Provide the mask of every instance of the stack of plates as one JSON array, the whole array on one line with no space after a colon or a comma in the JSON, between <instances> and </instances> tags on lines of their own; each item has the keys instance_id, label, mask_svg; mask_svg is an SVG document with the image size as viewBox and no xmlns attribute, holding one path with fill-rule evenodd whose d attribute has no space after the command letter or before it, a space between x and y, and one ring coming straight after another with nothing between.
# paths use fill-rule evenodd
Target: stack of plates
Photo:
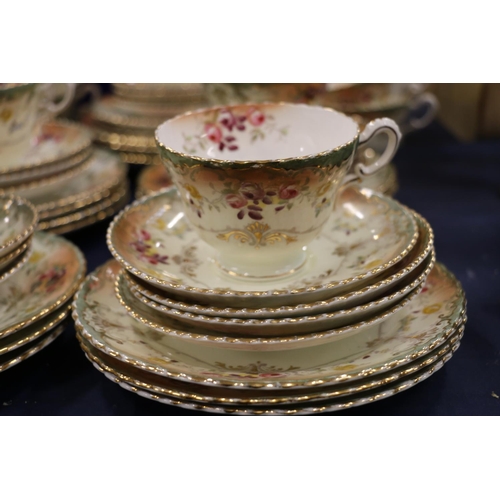
<instances>
[{"instance_id":1,"label":"stack of plates","mask_svg":"<svg viewBox=\"0 0 500 500\"><path fill-rule=\"evenodd\" d=\"M44 125L37 142L18 164L5 166L0 170L0 194L21 196L34 204L39 216L39 229L62 234L87 226L117 213L129 200L127 169L117 155L94 147L90 130L81 125L66 121L59 120Z\"/></svg>"},{"instance_id":2,"label":"stack of plates","mask_svg":"<svg viewBox=\"0 0 500 500\"><path fill-rule=\"evenodd\" d=\"M157 126L167 119L195 108L202 107L204 103L204 96L201 85L193 84L112 84L113 94L95 101L84 120L94 129L96 142L119 153L123 161L130 164L144 164L159 163L154 137L154 132Z\"/></svg>"},{"instance_id":3,"label":"stack of plates","mask_svg":"<svg viewBox=\"0 0 500 500\"><path fill-rule=\"evenodd\" d=\"M150 399L187 408L219 413L254 415L308 414L333 411L375 401L406 389L427 378L447 362L459 346L465 321L465 298L460 284L442 264L435 264L433 233L425 219L390 198L366 189L345 188L340 196L338 208L320 235L308 248L309 256L305 266L286 278L261 282L238 279L221 272L214 262L214 250L199 238L184 215L182 204L175 187L137 201L118 215L108 229L108 246L115 258L87 277L72 304L81 347L97 369L122 387Z\"/></svg>"},{"instance_id":4,"label":"stack of plates","mask_svg":"<svg viewBox=\"0 0 500 500\"><path fill-rule=\"evenodd\" d=\"M2 196L0 200L0 219L1 225L0 258L2 265L0 272L0 373L37 353L63 332L70 312L70 305L74 295L85 276L86 266L84 257L76 247L61 237L43 232L34 232L37 220L36 213L32 205L18 198Z\"/></svg>"}]
</instances>

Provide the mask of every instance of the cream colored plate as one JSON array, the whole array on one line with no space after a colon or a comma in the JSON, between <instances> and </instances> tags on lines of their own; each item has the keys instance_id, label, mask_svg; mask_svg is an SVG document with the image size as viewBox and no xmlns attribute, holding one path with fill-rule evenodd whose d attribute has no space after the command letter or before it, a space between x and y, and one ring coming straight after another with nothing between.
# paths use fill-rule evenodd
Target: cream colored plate
<instances>
[{"instance_id":1,"label":"cream colored plate","mask_svg":"<svg viewBox=\"0 0 500 500\"><path fill-rule=\"evenodd\" d=\"M351 396L320 401L314 404L301 405L297 404L283 407L237 406L191 402L177 397L167 397L154 392L137 387L106 371L97 363L93 362L95 368L102 372L112 381L119 384L122 388L151 400L188 409L220 414L256 416L261 415L275 416L296 415L307 415L339 411L375 402L402 392L425 380L435 373L449 361L460 345L458 342L449 352L432 364L412 375L404 377L397 381L383 386L379 389L375 389Z\"/></svg>"},{"instance_id":2,"label":"cream colored plate","mask_svg":"<svg viewBox=\"0 0 500 500\"><path fill-rule=\"evenodd\" d=\"M10 262L4 266L0 272L0 283L8 279L12 279L11 277L18 271L23 267L30 257L32 252L32 248L31 243L32 235L30 238L13 252L4 258ZM16 255L11 259L10 260L11 255Z\"/></svg>"},{"instance_id":3,"label":"cream colored plate","mask_svg":"<svg viewBox=\"0 0 500 500\"><path fill-rule=\"evenodd\" d=\"M0 357L0 372L3 372L29 358L43 349L55 340L58 336L64 332L66 325L63 324L56 327L34 342L29 343L22 347L6 354Z\"/></svg>"},{"instance_id":4,"label":"cream colored plate","mask_svg":"<svg viewBox=\"0 0 500 500\"><path fill-rule=\"evenodd\" d=\"M134 203L117 216L109 228L107 237L108 247L115 258L131 273L137 277L167 291L177 299L181 297L190 301L217 307L246 307L251 308L288 306L330 298L363 287L374 277L381 274L405 257L415 245L418 235L417 222L410 212L395 200L370 192L346 188L339 197L338 209L328 221L321 234L308 248L309 255L305 265L293 275L277 280L255 281L235 278L221 271L214 261L215 250L202 241L191 227L183 212L183 207L176 190L173 188Z\"/></svg>"},{"instance_id":5,"label":"cream colored plate","mask_svg":"<svg viewBox=\"0 0 500 500\"><path fill-rule=\"evenodd\" d=\"M115 203L107 208L100 211L92 215L83 216L71 222L67 222L58 226L54 226L50 228L50 232L56 234L67 234L78 230L83 229L98 223L115 215L129 202L129 194L127 190L124 196Z\"/></svg>"},{"instance_id":6,"label":"cream colored plate","mask_svg":"<svg viewBox=\"0 0 500 500\"><path fill-rule=\"evenodd\" d=\"M0 259L13 252L29 238L33 233L38 222L38 216L36 210L32 204L25 199L12 195L0 195Z\"/></svg>"},{"instance_id":7,"label":"cream colored plate","mask_svg":"<svg viewBox=\"0 0 500 500\"><path fill-rule=\"evenodd\" d=\"M307 389L255 390L232 388L209 387L177 381L132 367L113 358L94 348L77 334L80 345L89 360L108 377L118 383L124 382L133 386L140 390L145 390L161 396L172 397L186 401L211 404L255 406L260 405L277 405L302 404L337 398L358 396L365 391L382 388L387 385L395 382L430 366L457 348L463 335L463 323L445 343L421 357L399 368L361 380L342 383L329 387L320 387L319 391L312 387Z\"/></svg>"},{"instance_id":8,"label":"cream colored plate","mask_svg":"<svg viewBox=\"0 0 500 500\"><path fill-rule=\"evenodd\" d=\"M114 207L123 200L128 200L129 194L128 180L124 180L122 184L118 185L114 190L110 192L108 197L95 203L87 205L80 209L78 209L54 218L45 219L40 221L38 226L40 230L49 231L56 228L74 223L104 211L111 207Z\"/></svg>"},{"instance_id":9,"label":"cream colored plate","mask_svg":"<svg viewBox=\"0 0 500 500\"><path fill-rule=\"evenodd\" d=\"M381 314L385 320L398 310L398 306L402 301L418 292L434 265L434 253L427 260L403 281L399 283L400 287L388 294L353 308L313 315L273 318L230 318L204 315L182 312L151 301L139 294L140 300L128 288L123 269L116 283L117 297L130 315L158 331L170 335L199 339L202 334L205 338L200 341L220 344L224 342L234 345L234 339L246 336L259 339L268 346L272 344L284 345L287 341L281 340L281 336L315 334L315 344L321 336L322 341L335 337L340 338L352 334L357 328L360 322L373 321ZM309 339L305 337L301 342L307 344ZM333 329L342 329L342 332L332 332ZM222 335L231 337L222 341ZM294 343L290 338L289 343Z\"/></svg>"},{"instance_id":10,"label":"cream colored plate","mask_svg":"<svg viewBox=\"0 0 500 500\"><path fill-rule=\"evenodd\" d=\"M0 356L20 348L26 344L34 341L63 322L67 318L71 312L71 304L67 302L56 310L45 317L14 333L0 339Z\"/></svg>"},{"instance_id":11,"label":"cream colored plate","mask_svg":"<svg viewBox=\"0 0 500 500\"><path fill-rule=\"evenodd\" d=\"M152 286L129 273L125 274L127 285L137 299L141 301L141 295L157 303L182 312L211 316L216 316L228 318L271 318L300 316L317 314L351 308L376 299L387 293L394 291L398 284L417 268L430 254L433 249L434 237L430 225L419 215L413 212L419 228L419 237L416 245L407 256L398 263L374 278L365 287L346 294L311 303L277 307L264 307L259 309L241 308L220 308L193 303L178 301L168 296L167 292Z\"/></svg>"},{"instance_id":12,"label":"cream colored plate","mask_svg":"<svg viewBox=\"0 0 500 500\"><path fill-rule=\"evenodd\" d=\"M43 124L40 135L36 139L36 143L27 151L25 156L15 164L0 167L0 186L7 186L15 182L17 183L54 174L73 167L82 162L91 154L91 147L92 136L90 130L80 124L62 120L59 120Z\"/></svg>"},{"instance_id":13,"label":"cream colored plate","mask_svg":"<svg viewBox=\"0 0 500 500\"><path fill-rule=\"evenodd\" d=\"M86 270L85 258L77 247L63 238L43 232L35 232L32 241L32 253L28 261L12 278L0 283L0 339L20 330L49 314L70 299L76 291L84 278Z\"/></svg>"},{"instance_id":14,"label":"cream colored plate","mask_svg":"<svg viewBox=\"0 0 500 500\"><path fill-rule=\"evenodd\" d=\"M172 185L172 180L165 167L163 164L152 164L142 169L137 178L136 199L153 194Z\"/></svg>"},{"instance_id":15,"label":"cream colored plate","mask_svg":"<svg viewBox=\"0 0 500 500\"><path fill-rule=\"evenodd\" d=\"M223 349L165 336L125 314L115 295L114 284L120 266L114 261L110 261L86 278L75 299L73 316L82 337L96 348L123 362L144 370L177 380L211 386L261 389L303 388L325 386L369 377L398 367L426 354L445 342L455 331L465 310L464 293L456 278L438 263L431 273L422 292L405 307L386 321L375 326L367 325L359 329L357 335L318 346L281 351L259 351Z\"/></svg>"},{"instance_id":16,"label":"cream colored plate","mask_svg":"<svg viewBox=\"0 0 500 500\"><path fill-rule=\"evenodd\" d=\"M53 218L97 202L109 196L111 190L117 188L119 184L123 183L127 174L127 167L122 163L117 155L97 147L89 161L88 167L69 180L64 179L59 183L53 183L43 190L37 189L28 190L24 195L35 205L41 219Z\"/></svg>"}]
</instances>

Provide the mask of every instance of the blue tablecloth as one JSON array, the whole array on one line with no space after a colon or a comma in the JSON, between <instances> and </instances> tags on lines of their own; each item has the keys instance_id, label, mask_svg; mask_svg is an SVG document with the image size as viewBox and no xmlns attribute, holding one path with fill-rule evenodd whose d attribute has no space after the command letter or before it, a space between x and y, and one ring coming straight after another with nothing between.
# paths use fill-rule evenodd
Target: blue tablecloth
<instances>
[{"instance_id":1,"label":"blue tablecloth","mask_svg":"<svg viewBox=\"0 0 500 500\"><path fill-rule=\"evenodd\" d=\"M458 142L437 123L407 137L395 159L400 179L400 189L395 197L427 218L434 229L437 258L457 276L465 289L468 302L468 320L461 346L451 360L440 370L413 388L386 399L330 415L500 415L500 140L486 140L468 144ZM0 415L189 415L204 414L147 400L122 389L96 370L85 357L78 344L72 325L57 340L35 356L0 374ZM67 236L84 251L90 272L111 257L105 243L105 234L109 220L95 226ZM132 182L137 173L137 167L131 167Z\"/></svg>"}]
</instances>

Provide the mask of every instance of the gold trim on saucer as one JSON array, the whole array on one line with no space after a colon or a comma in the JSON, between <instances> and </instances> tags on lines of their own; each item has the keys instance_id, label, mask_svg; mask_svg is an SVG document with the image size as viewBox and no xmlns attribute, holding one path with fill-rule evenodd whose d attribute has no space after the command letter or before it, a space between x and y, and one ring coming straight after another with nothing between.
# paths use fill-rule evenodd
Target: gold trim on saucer
<instances>
[{"instance_id":1,"label":"gold trim on saucer","mask_svg":"<svg viewBox=\"0 0 500 500\"><path fill-rule=\"evenodd\" d=\"M9 357L16 354L17 350L12 352L6 356L0 357L0 372L3 372L29 358L43 349L55 340L60 335L63 333L67 325L63 324L58 326L48 335L35 345L26 350L21 348L22 353L18 353L16 357ZM29 347L30 343L26 346ZM9 358L4 360L3 358Z\"/></svg>"},{"instance_id":2,"label":"gold trim on saucer","mask_svg":"<svg viewBox=\"0 0 500 500\"><path fill-rule=\"evenodd\" d=\"M79 289L85 278L87 266L86 260L82 252L76 245L69 241L60 237L36 232L34 238L39 234L43 235L43 237L58 238L71 249L78 263L78 270L75 274L73 283L64 294L59 297L56 301L40 310L36 314L5 329L0 331L0 338L3 338L28 326L40 319L43 318L71 299Z\"/></svg>"},{"instance_id":3,"label":"gold trim on saucer","mask_svg":"<svg viewBox=\"0 0 500 500\"><path fill-rule=\"evenodd\" d=\"M85 217L75 222L65 224L50 229L50 232L61 235L70 233L71 232L88 227L116 215L128 202L129 198L129 192L127 191L124 197L108 208L90 216Z\"/></svg>"},{"instance_id":4,"label":"gold trim on saucer","mask_svg":"<svg viewBox=\"0 0 500 500\"><path fill-rule=\"evenodd\" d=\"M93 366L110 380L116 383L121 387L129 391L151 400L192 410L197 410L215 413L237 415L304 415L338 411L374 402L392 396L412 387L431 376L448 362L459 347L461 342L456 342L450 351L429 366L420 370L417 374L413 374L391 383L379 389L373 389L362 393L356 398L352 399L348 396L341 397L323 401L318 401L319 406L305 406L299 403L289 406L268 407L248 406L213 405L205 403L191 402L178 397L168 397L131 385L118 377L105 371L98 363L92 362Z\"/></svg>"},{"instance_id":5,"label":"gold trim on saucer","mask_svg":"<svg viewBox=\"0 0 500 500\"><path fill-rule=\"evenodd\" d=\"M32 235L38 223L38 214L34 205L29 201L14 194L6 193L2 193L0 190L0 203L4 205L15 203L18 205L23 205L28 208L28 212L31 212L30 220L27 227L20 233L6 242L0 245L0 254L4 256L11 252L19 245Z\"/></svg>"},{"instance_id":6,"label":"gold trim on saucer","mask_svg":"<svg viewBox=\"0 0 500 500\"><path fill-rule=\"evenodd\" d=\"M438 361L453 349L457 349L463 336L464 324L461 324L450 338L444 343L433 351L399 369L384 373L378 378L374 377L356 382L340 384L331 388L323 388L317 391L311 386L307 392L287 389L271 391L265 390L258 391L238 390L238 388L216 388L187 383L182 383L166 377L120 365L120 362L92 347L77 332L77 338L82 349L89 360L120 382L125 382L138 388L164 396L169 396L196 402L216 403L226 405L242 404L247 405L279 405L309 402L354 395L361 392L378 388L397 381L402 378L414 374ZM127 368L132 372L127 374Z\"/></svg>"},{"instance_id":7,"label":"gold trim on saucer","mask_svg":"<svg viewBox=\"0 0 500 500\"><path fill-rule=\"evenodd\" d=\"M34 162L30 164L24 164L14 168L10 167L5 169L0 169L0 176L11 174L17 172L28 171L42 167L46 168L50 166L67 160L78 154L83 152L91 147L92 141L92 134L88 127L80 123L63 119L57 119L46 124L46 126L60 126L66 128L70 128L78 130L83 134L87 136L80 144L69 152L68 154L61 158L54 156L44 160L43 162Z\"/></svg>"},{"instance_id":8,"label":"gold trim on saucer","mask_svg":"<svg viewBox=\"0 0 500 500\"><path fill-rule=\"evenodd\" d=\"M25 263L27 262L30 257L32 252L31 243L31 236L28 241L20 247L21 251L17 254L16 258L12 260L6 268L0 271L0 283L9 278L22 268Z\"/></svg>"},{"instance_id":9,"label":"gold trim on saucer","mask_svg":"<svg viewBox=\"0 0 500 500\"><path fill-rule=\"evenodd\" d=\"M125 184L119 185L117 190L113 191L109 197L100 202L85 206L84 209L69 213L59 217L41 220L39 224L39 229L49 231L56 228L74 223L103 211L115 205L120 201L128 197L129 189L127 180Z\"/></svg>"},{"instance_id":10,"label":"gold trim on saucer","mask_svg":"<svg viewBox=\"0 0 500 500\"><path fill-rule=\"evenodd\" d=\"M57 310L52 313L52 317L41 319L39 327L36 331L26 335L23 330L21 330L15 334L8 336L4 339L0 339L0 356L17 349L35 340L64 321L71 314L71 304L69 303L61 307L61 310ZM35 326L38 324L36 323L30 326Z\"/></svg>"}]
</instances>

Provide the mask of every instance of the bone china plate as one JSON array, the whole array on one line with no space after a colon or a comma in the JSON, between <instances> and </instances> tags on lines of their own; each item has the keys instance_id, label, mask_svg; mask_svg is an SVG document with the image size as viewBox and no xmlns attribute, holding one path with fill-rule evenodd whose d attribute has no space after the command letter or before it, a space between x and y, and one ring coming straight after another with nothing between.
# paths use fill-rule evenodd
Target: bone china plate
<instances>
[{"instance_id":1,"label":"bone china plate","mask_svg":"<svg viewBox=\"0 0 500 500\"><path fill-rule=\"evenodd\" d=\"M370 281L361 289L320 301L290 306L286 305L279 307L265 307L258 309L251 309L246 307L236 308L220 308L201 304L178 301L160 289L152 286L127 272L125 276L128 287L138 300L143 300L143 297L157 303L181 312L211 316L234 318L269 318L302 316L336 311L353 307L379 298L385 293L391 292L428 257L433 248L434 239L433 232L429 224L419 214L413 213L417 221L419 229L419 237L417 243L410 253L402 260Z\"/></svg>"},{"instance_id":2,"label":"bone china plate","mask_svg":"<svg viewBox=\"0 0 500 500\"><path fill-rule=\"evenodd\" d=\"M337 209L325 226L320 236L308 247L309 256L303 268L288 277L277 280L258 281L234 278L220 270L214 262L214 250L200 239L186 220L177 190L173 188L137 201L118 215L108 229L107 242L112 255L133 275L176 296L195 302L220 307L275 307L300 304L332 297L363 286L369 281L403 259L415 246L418 236L417 223L411 212L393 199L372 192L346 188L340 194Z\"/></svg>"},{"instance_id":3,"label":"bone china plate","mask_svg":"<svg viewBox=\"0 0 500 500\"><path fill-rule=\"evenodd\" d=\"M32 252L30 257L24 265L13 277L0 283L0 339L16 332L49 314L71 298L78 288L84 278L86 270L86 262L80 250L73 244L61 237L41 232L35 232L32 241Z\"/></svg>"},{"instance_id":4,"label":"bone china plate","mask_svg":"<svg viewBox=\"0 0 500 500\"><path fill-rule=\"evenodd\" d=\"M38 220L37 212L31 203L21 198L11 195L0 195L0 258L4 257L12 252L26 241L33 232L37 224Z\"/></svg>"},{"instance_id":5,"label":"bone china plate","mask_svg":"<svg viewBox=\"0 0 500 500\"><path fill-rule=\"evenodd\" d=\"M140 369L177 380L212 386L254 389L273 389L327 386L369 377L398 367L426 354L446 341L455 331L465 312L465 296L459 281L441 264L436 264L426 281L423 291L397 313L384 322L359 329L356 335L318 346L281 351L258 351L223 349L169 337L157 332L126 314L115 296L114 283L120 267L115 261L110 261L86 278L73 302L73 316L81 336L95 348L123 362Z\"/></svg>"}]
</instances>

